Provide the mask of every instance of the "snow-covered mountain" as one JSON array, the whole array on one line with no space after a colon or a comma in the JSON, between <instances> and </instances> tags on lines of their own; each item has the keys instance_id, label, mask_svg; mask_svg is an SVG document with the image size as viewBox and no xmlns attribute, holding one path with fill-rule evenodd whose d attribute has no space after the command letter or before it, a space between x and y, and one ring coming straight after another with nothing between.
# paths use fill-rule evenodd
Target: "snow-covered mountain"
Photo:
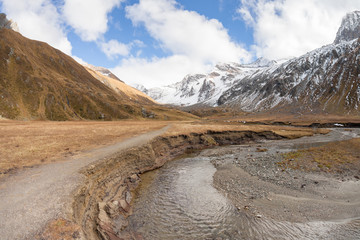
<instances>
[{"instance_id":1,"label":"snow-covered mountain","mask_svg":"<svg viewBox=\"0 0 360 240\"><path fill-rule=\"evenodd\" d=\"M345 15L333 43L310 52L302 56L282 61L270 61L262 58L251 64L241 65L236 63L222 64L217 65L211 73L205 75L199 74L186 76L181 82L165 87L148 90L148 94L159 102L186 106L200 103L212 106L225 105L247 111L264 111L268 110L294 112L323 112L344 114L349 113L360 114L360 10Z\"/></svg>"},{"instance_id":2,"label":"snow-covered mountain","mask_svg":"<svg viewBox=\"0 0 360 240\"><path fill-rule=\"evenodd\" d=\"M231 105L246 111L262 111L276 108L280 110L290 110L294 112L320 112L347 113L359 110L360 82L360 42L356 39L351 41L338 44L332 44L313 51L275 67L269 68L246 77L222 94L218 101L219 105Z\"/></svg>"},{"instance_id":3,"label":"snow-covered mountain","mask_svg":"<svg viewBox=\"0 0 360 240\"><path fill-rule=\"evenodd\" d=\"M360 34L359 30L360 24L360 12L357 11L346 15L338 32L334 43L320 48L310 52L300 57L292 59L280 65L263 70L247 76L225 92L218 100L219 105L227 104L248 111L262 111L271 109L284 110L296 112L326 112L343 114L344 113L351 113L360 114L360 38Z\"/></svg>"},{"instance_id":4,"label":"snow-covered mountain","mask_svg":"<svg viewBox=\"0 0 360 240\"><path fill-rule=\"evenodd\" d=\"M141 86L134 86L138 89L146 93L155 100L161 103L172 104L186 106L197 104L204 104L212 106L215 106L220 96L237 82L247 76L266 68L278 65L276 61L272 61L262 58L261 58L253 63L245 65L243 65L236 63L224 63L216 65L210 73L206 74L198 74L188 75L180 82L167 86L156 88L146 89Z\"/></svg>"},{"instance_id":5,"label":"snow-covered mountain","mask_svg":"<svg viewBox=\"0 0 360 240\"><path fill-rule=\"evenodd\" d=\"M350 41L352 40L360 37L360 11L353 11L355 12L348 13L343 19L340 28L339 28L335 39L334 44L337 44L343 41Z\"/></svg>"}]
</instances>

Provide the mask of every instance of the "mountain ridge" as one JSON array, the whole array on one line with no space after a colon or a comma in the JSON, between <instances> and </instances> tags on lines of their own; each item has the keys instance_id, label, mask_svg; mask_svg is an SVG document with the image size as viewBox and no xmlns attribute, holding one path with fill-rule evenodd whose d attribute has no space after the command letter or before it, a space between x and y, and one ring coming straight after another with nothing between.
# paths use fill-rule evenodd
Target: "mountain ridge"
<instances>
[{"instance_id":1,"label":"mountain ridge","mask_svg":"<svg viewBox=\"0 0 360 240\"><path fill-rule=\"evenodd\" d=\"M333 44L337 44L343 41L350 41L352 40L360 37L360 11L354 11L347 14L346 15L342 20L341 26L340 27L337 32L336 37Z\"/></svg>"},{"instance_id":2,"label":"mountain ridge","mask_svg":"<svg viewBox=\"0 0 360 240\"><path fill-rule=\"evenodd\" d=\"M359 114L359 71L358 67L359 43L357 39L349 42L345 42L335 45L330 45L317 49L302 56L291 60L273 69L268 69L256 74L249 76L238 83L224 93L218 100L218 105L229 105L240 108L246 111L253 111L280 110L284 111L309 113L313 112L334 113L341 114L348 113Z\"/></svg>"},{"instance_id":3,"label":"mountain ridge","mask_svg":"<svg viewBox=\"0 0 360 240\"><path fill-rule=\"evenodd\" d=\"M201 79L206 86L199 88L194 88L189 79L199 75L188 75L182 81L166 87L156 89L158 96L154 95L154 89L147 90L149 95L160 102L184 106L202 104L208 106L221 106L249 112L274 111L293 113L319 113L350 114L360 115L360 66L359 40L360 34L360 10L346 14L338 31L334 42L309 52L301 56L287 60L273 61L260 58L252 64L243 65L235 63L228 63L240 71L231 73L213 71ZM222 82L227 82L228 86L217 84L210 80L210 76L215 75L221 76ZM170 99L163 96L167 94L176 96ZM241 68L251 69L251 65L253 70L241 72ZM190 93L198 98L189 100Z\"/></svg>"},{"instance_id":4,"label":"mountain ridge","mask_svg":"<svg viewBox=\"0 0 360 240\"><path fill-rule=\"evenodd\" d=\"M109 70L103 67L96 67L88 64L83 66L85 67L85 68L91 75L102 83L111 88L118 94L131 99L131 100L136 102L140 104L146 105L157 104L155 101L144 93L126 84L115 75Z\"/></svg>"},{"instance_id":5,"label":"mountain ridge","mask_svg":"<svg viewBox=\"0 0 360 240\"><path fill-rule=\"evenodd\" d=\"M155 100L160 103L172 104L186 106L197 104L203 104L212 106L216 105L217 100L220 96L222 92L230 88L235 81L249 74L257 71L265 67L276 65L277 61L272 61L262 58L250 64L228 63L220 63L215 66L212 71L207 74L189 74L180 82L162 87L147 89L140 85L136 86L139 89L146 93Z\"/></svg>"}]
</instances>

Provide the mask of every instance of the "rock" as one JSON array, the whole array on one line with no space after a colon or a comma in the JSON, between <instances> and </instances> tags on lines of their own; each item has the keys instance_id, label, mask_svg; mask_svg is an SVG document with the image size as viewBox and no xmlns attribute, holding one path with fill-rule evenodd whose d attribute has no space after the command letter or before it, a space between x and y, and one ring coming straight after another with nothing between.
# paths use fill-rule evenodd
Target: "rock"
<instances>
[{"instance_id":1,"label":"rock","mask_svg":"<svg viewBox=\"0 0 360 240\"><path fill-rule=\"evenodd\" d=\"M130 181L132 183L134 183L140 178L136 175L138 174L133 174L132 176L131 174Z\"/></svg>"},{"instance_id":2,"label":"rock","mask_svg":"<svg viewBox=\"0 0 360 240\"><path fill-rule=\"evenodd\" d=\"M115 200L114 202L110 202L105 205L104 209L108 215L112 218L113 218L119 214L119 206L118 204L114 204Z\"/></svg>"},{"instance_id":3,"label":"rock","mask_svg":"<svg viewBox=\"0 0 360 240\"><path fill-rule=\"evenodd\" d=\"M145 118L155 118L156 114L155 116L155 113L152 112L147 110L144 108L142 108L141 113L142 111L142 116Z\"/></svg>"},{"instance_id":4,"label":"rock","mask_svg":"<svg viewBox=\"0 0 360 240\"><path fill-rule=\"evenodd\" d=\"M132 197L131 192L127 191L125 194L125 199L128 204L130 204L132 199Z\"/></svg>"},{"instance_id":5,"label":"rock","mask_svg":"<svg viewBox=\"0 0 360 240\"><path fill-rule=\"evenodd\" d=\"M333 42L336 44L340 43L343 41L350 41L352 40L360 37L360 11L353 11L355 12L348 13L343 19L340 27L338 30L335 41Z\"/></svg>"},{"instance_id":6,"label":"rock","mask_svg":"<svg viewBox=\"0 0 360 240\"><path fill-rule=\"evenodd\" d=\"M128 212L130 209L130 207L128 203L123 199L122 198L119 202L122 209L126 212Z\"/></svg>"},{"instance_id":7,"label":"rock","mask_svg":"<svg viewBox=\"0 0 360 240\"><path fill-rule=\"evenodd\" d=\"M19 32L19 29L16 23L11 20L8 20L5 14L1 13L0 16L0 29L3 28L11 29L17 32Z\"/></svg>"}]
</instances>

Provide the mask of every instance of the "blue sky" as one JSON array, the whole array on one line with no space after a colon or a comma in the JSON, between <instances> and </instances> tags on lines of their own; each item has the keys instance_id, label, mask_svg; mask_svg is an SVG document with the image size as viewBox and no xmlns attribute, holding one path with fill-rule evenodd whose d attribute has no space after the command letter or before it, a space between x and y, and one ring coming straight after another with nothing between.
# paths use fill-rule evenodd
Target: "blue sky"
<instances>
[{"instance_id":1,"label":"blue sky","mask_svg":"<svg viewBox=\"0 0 360 240\"><path fill-rule=\"evenodd\" d=\"M150 87L165 85L180 81L187 74L209 72L218 62L233 62L248 63L259 57L277 59L295 57L333 41L342 18L346 13L360 8L360 1L356 0L223 0L31 0L0 0L1 11L5 13L18 24L21 33L28 38L44 41L70 55L80 62L109 68L121 79L130 84L140 84Z\"/></svg>"},{"instance_id":2,"label":"blue sky","mask_svg":"<svg viewBox=\"0 0 360 240\"><path fill-rule=\"evenodd\" d=\"M190 11L194 11L210 19L218 19L227 30L230 37L236 42L245 46L251 46L253 43L253 32L251 28L247 26L245 22L240 19L236 11L240 3L236 0L226 0L221 1L217 0L183 0L178 2L182 8ZM126 18L125 6L134 4L139 1L132 1L127 1L119 7L114 9L109 14L108 30L104 35L105 40L115 39L123 43L129 43L135 40L141 40L147 47L136 47L131 50L131 55L136 55L138 50L141 50L141 57L150 58L154 56L161 57L169 56L172 53L160 48L158 42L151 37L143 26L134 27L130 19ZM81 58L88 63L98 66L103 66L109 68L113 68L117 66L122 57L120 56L109 58L98 48L95 42L83 42L78 35L69 29L68 37L73 47L72 54Z\"/></svg>"}]
</instances>

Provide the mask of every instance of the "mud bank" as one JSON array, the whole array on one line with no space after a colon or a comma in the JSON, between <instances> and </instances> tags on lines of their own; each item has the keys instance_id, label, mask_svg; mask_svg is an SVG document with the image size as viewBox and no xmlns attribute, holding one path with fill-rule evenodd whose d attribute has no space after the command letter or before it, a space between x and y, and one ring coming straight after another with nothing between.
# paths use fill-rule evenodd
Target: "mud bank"
<instances>
[{"instance_id":1,"label":"mud bank","mask_svg":"<svg viewBox=\"0 0 360 240\"><path fill-rule=\"evenodd\" d=\"M160 167L165 163L185 153L218 145L233 145L242 144L264 139L273 140L284 138L270 131L260 132L245 131L239 132L233 131L219 132L209 131L204 134L197 134L183 135L168 137L158 137L144 145L118 153L84 169L82 173L86 176L86 180L78 190L74 193L73 210L73 219L77 224L81 226L85 239L124 239L135 238L137 237L123 231L128 224L127 218L131 213L132 192L138 184L140 174Z\"/></svg>"}]
</instances>

